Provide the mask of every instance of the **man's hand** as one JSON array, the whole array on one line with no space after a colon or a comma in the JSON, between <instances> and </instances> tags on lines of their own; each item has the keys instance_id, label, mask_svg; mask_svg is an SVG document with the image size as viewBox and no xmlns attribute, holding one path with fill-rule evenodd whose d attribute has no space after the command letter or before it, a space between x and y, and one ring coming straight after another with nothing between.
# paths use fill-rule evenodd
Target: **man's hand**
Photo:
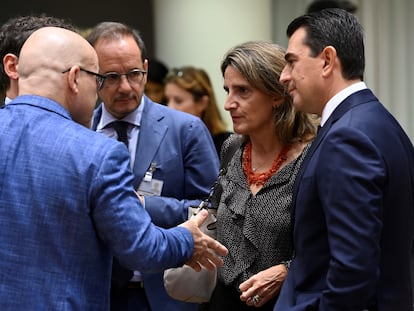
<instances>
[{"instance_id":1,"label":"man's hand","mask_svg":"<svg viewBox=\"0 0 414 311\"><path fill-rule=\"evenodd\" d=\"M186 264L192 268L196 271L201 271L202 266L209 270L213 270L216 267L223 265L223 259L219 256L225 256L228 252L227 248L220 243L203 233L199 228L204 222L208 216L208 211L202 209L197 215L193 217L189 220L179 226L187 228L192 234L194 242L194 251L192 256Z\"/></svg>"}]
</instances>

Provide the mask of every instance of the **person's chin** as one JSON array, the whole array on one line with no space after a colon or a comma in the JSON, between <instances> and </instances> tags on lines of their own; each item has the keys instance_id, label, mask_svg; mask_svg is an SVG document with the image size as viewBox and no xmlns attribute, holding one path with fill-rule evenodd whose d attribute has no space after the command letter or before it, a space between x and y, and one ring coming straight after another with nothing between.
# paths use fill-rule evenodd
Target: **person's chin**
<instances>
[{"instance_id":1,"label":"person's chin","mask_svg":"<svg viewBox=\"0 0 414 311\"><path fill-rule=\"evenodd\" d=\"M290 89L288 91L289 95L293 98L292 99L295 97L296 93L296 89L294 88Z\"/></svg>"},{"instance_id":2,"label":"person's chin","mask_svg":"<svg viewBox=\"0 0 414 311\"><path fill-rule=\"evenodd\" d=\"M127 98L119 98L115 100L116 105L125 106L131 105L131 106L136 104L136 100L135 99Z\"/></svg>"},{"instance_id":3,"label":"person's chin","mask_svg":"<svg viewBox=\"0 0 414 311\"><path fill-rule=\"evenodd\" d=\"M248 133L246 132L246 128L244 126L237 124L233 124L233 131L238 134L241 135L247 135Z\"/></svg>"},{"instance_id":4,"label":"person's chin","mask_svg":"<svg viewBox=\"0 0 414 311\"><path fill-rule=\"evenodd\" d=\"M302 101L297 94L293 94L291 93L293 107L294 105L297 108L301 106L302 106L303 102Z\"/></svg>"},{"instance_id":5,"label":"person's chin","mask_svg":"<svg viewBox=\"0 0 414 311\"><path fill-rule=\"evenodd\" d=\"M299 101L293 101L292 103L296 110L301 111L303 111L303 104Z\"/></svg>"},{"instance_id":6,"label":"person's chin","mask_svg":"<svg viewBox=\"0 0 414 311\"><path fill-rule=\"evenodd\" d=\"M139 102L134 98L125 98L121 99L118 99L114 101L115 107L117 107L118 110L122 110L123 111L128 110L132 111L136 109L139 105Z\"/></svg>"},{"instance_id":7,"label":"person's chin","mask_svg":"<svg viewBox=\"0 0 414 311\"><path fill-rule=\"evenodd\" d=\"M134 111L138 107L138 103L130 100L131 101L124 101L116 102L113 111L119 116L117 117L121 116L123 117Z\"/></svg>"}]
</instances>

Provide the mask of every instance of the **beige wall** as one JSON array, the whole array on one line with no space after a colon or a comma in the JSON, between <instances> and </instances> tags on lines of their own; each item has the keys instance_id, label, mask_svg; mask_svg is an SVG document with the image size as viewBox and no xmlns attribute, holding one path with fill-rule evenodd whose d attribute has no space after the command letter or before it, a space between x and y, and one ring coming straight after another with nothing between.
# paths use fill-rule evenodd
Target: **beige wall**
<instances>
[{"instance_id":1,"label":"beige wall","mask_svg":"<svg viewBox=\"0 0 414 311\"><path fill-rule=\"evenodd\" d=\"M365 29L366 37L366 58L367 62L366 75L367 84L372 88L383 103L399 121L414 142L414 64L413 60L414 52L414 0L360 0L359 5L361 9L359 17Z\"/></svg>"},{"instance_id":2,"label":"beige wall","mask_svg":"<svg viewBox=\"0 0 414 311\"><path fill-rule=\"evenodd\" d=\"M291 20L304 12L311 0L154 0L154 24L156 56L163 60L171 66L178 66L189 64L202 67L208 71L211 76L219 102L222 106L225 97L222 88L222 80L219 68L221 59L228 48L244 41L254 39L270 39L284 46L288 45L285 33L286 27ZM351 0L358 5L358 17L365 30L366 60L367 65L365 79L368 86L372 88L382 102L399 121L409 135L414 141L414 81L413 75L414 69L413 57L414 53L414 0ZM224 112L230 127L231 123L226 112Z\"/></svg>"},{"instance_id":3,"label":"beige wall","mask_svg":"<svg viewBox=\"0 0 414 311\"><path fill-rule=\"evenodd\" d=\"M220 70L220 63L223 56L228 49L235 45L248 40L258 39L271 40L271 0L154 0L154 24L156 57L162 60L171 67L187 65L191 65L203 68L208 72L213 84L219 105L223 106L225 95L222 85L222 78ZM228 113L222 110L222 114L231 130L232 126Z\"/></svg>"}]
</instances>

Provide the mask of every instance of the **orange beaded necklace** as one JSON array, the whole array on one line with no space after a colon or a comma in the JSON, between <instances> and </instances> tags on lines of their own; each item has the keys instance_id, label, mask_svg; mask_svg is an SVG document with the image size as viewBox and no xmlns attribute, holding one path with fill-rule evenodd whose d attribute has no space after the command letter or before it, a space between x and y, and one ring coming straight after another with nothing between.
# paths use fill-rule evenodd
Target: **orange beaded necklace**
<instances>
[{"instance_id":1,"label":"orange beaded necklace","mask_svg":"<svg viewBox=\"0 0 414 311\"><path fill-rule=\"evenodd\" d=\"M252 170L251 159L251 152L252 146L250 141L246 146L243 154L242 163L243 171L247 177L247 181L249 185L253 185L262 186L278 171L281 165L287 158L287 154L291 147L290 145L286 145L275 159L273 162L272 167L266 172L260 173L256 173Z\"/></svg>"}]
</instances>

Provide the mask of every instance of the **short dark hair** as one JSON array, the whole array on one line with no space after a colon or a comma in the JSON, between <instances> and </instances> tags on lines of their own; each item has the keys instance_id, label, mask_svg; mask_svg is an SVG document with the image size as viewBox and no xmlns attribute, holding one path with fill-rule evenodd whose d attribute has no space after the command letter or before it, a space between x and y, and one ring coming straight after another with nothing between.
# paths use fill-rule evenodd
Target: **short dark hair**
<instances>
[{"instance_id":1,"label":"short dark hair","mask_svg":"<svg viewBox=\"0 0 414 311\"><path fill-rule=\"evenodd\" d=\"M139 31L125 24L117 22L101 22L94 27L89 35L87 39L92 46L96 46L95 45L99 39L114 39L121 38L127 36L132 36L136 42L141 52L142 62L147 58L146 53L146 49L145 44L141 36Z\"/></svg>"},{"instance_id":2,"label":"short dark hair","mask_svg":"<svg viewBox=\"0 0 414 311\"><path fill-rule=\"evenodd\" d=\"M0 70L0 92L5 94L10 85L10 80L4 70L3 61L4 56L9 53L19 56L22 46L30 35L35 31L41 28L49 26L64 28L76 32L76 28L68 21L63 19L44 15L30 15L26 16L20 16L11 18L2 25L0 29L0 63L1 61Z\"/></svg>"},{"instance_id":3,"label":"short dark hair","mask_svg":"<svg viewBox=\"0 0 414 311\"><path fill-rule=\"evenodd\" d=\"M311 56L315 57L320 54L325 47L330 46L334 47L342 66L342 74L344 78L350 80L360 78L362 81L365 67L365 60L363 36L363 31L362 27L354 15L341 9L327 9L303 15L293 20L287 27L287 36L291 37L296 30L303 27L307 33L303 43L309 47L311 51Z\"/></svg>"}]
</instances>

